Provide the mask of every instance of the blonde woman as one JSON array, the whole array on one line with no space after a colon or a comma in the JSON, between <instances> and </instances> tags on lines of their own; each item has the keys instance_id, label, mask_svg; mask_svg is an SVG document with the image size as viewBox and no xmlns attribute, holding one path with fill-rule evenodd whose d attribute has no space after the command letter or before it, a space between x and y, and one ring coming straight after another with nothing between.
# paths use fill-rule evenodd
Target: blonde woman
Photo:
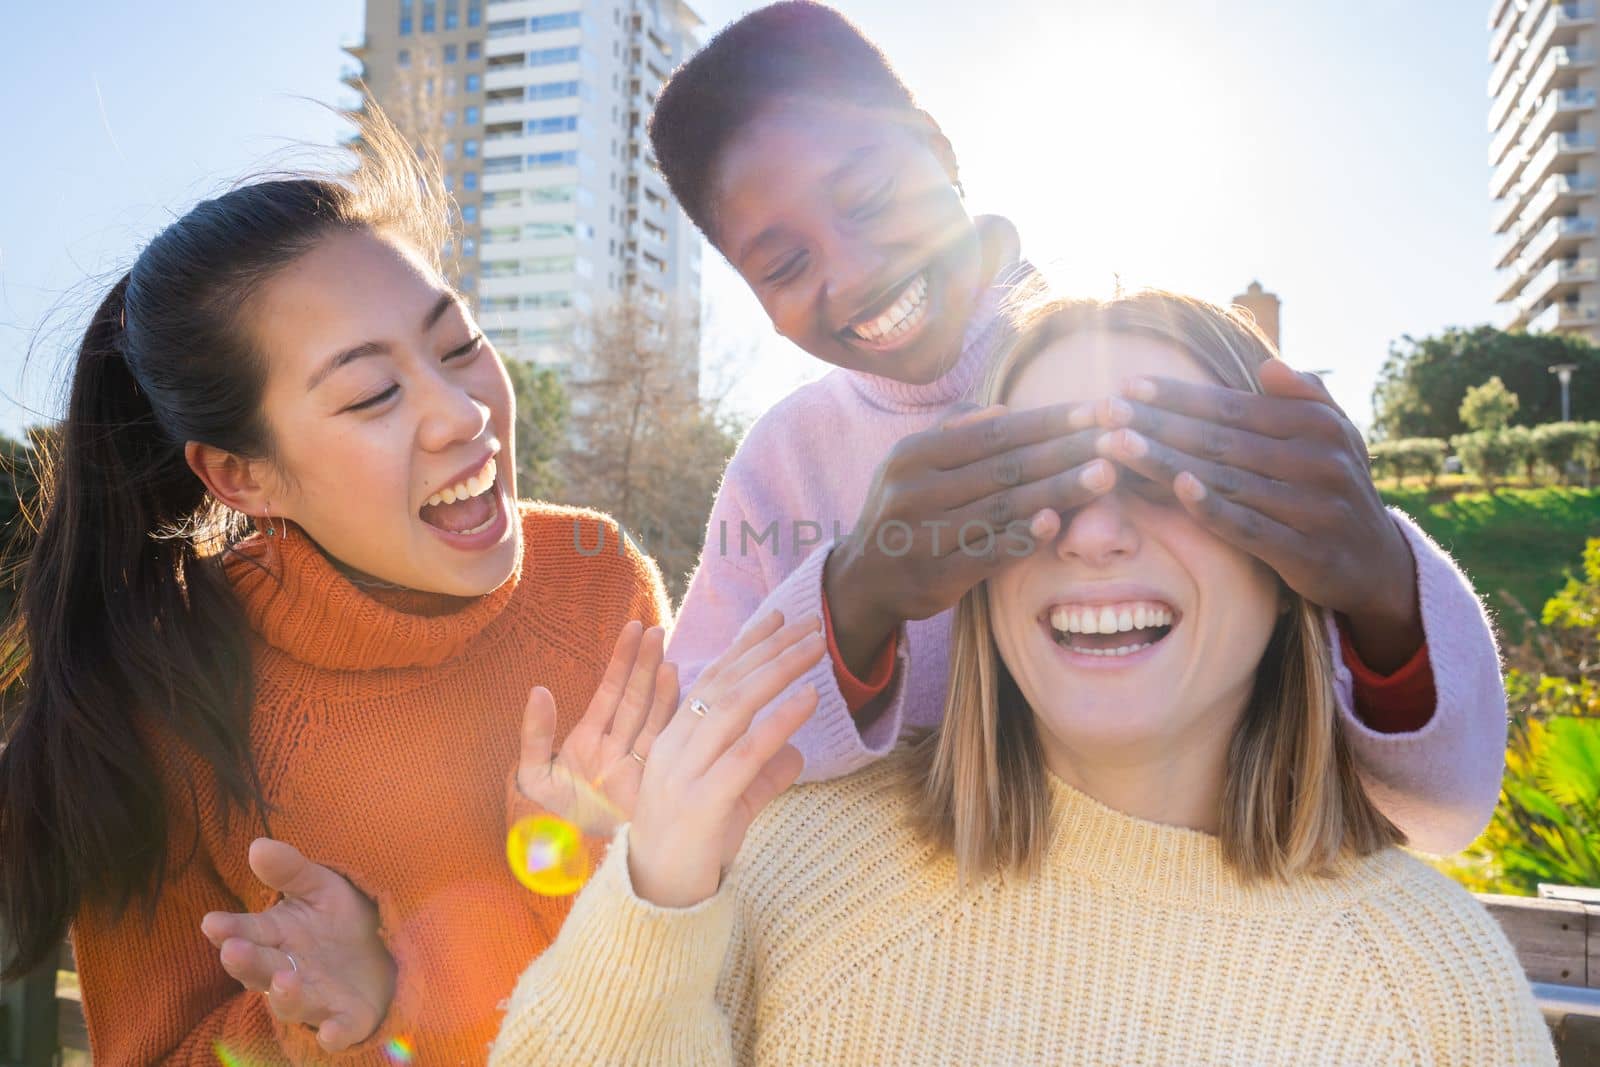
<instances>
[{"instance_id":1,"label":"blonde woman","mask_svg":"<svg viewBox=\"0 0 1600 1067\"><path fill-rule=\"evenodd\" d=\"M636 811L552 946L522 977L491 1060L505 1064L1272 1063L1554 1063L1551 1044L1511 949L1492 920L1466 893L1396 847L1400 835L1366 796L1336 722L1329 643L1320 608L1299 598L1265 565L1205 531L1176 497L1198 502L1191 479L1153 480L1149 445L1127 428L1110 428L1098 445L1122 470L1118 489L1066 515L1048 550L1026 556L965 596L955 617L949 703L942 727L894 759L848 778L789 791L751 827L751 814L798 765L783 740L799 717L779 714L749 726L759 701L746 684L700 679L695 714L679 713L651 748ZM991 375L987 398L1024 407L1075 402L1117 427L1116 388L1127 374L1253 390L1272 349L1251 325L1219 307L1150 292L1105 303L1054 303L1034 313Z\"/></svg>"}]
</instances>

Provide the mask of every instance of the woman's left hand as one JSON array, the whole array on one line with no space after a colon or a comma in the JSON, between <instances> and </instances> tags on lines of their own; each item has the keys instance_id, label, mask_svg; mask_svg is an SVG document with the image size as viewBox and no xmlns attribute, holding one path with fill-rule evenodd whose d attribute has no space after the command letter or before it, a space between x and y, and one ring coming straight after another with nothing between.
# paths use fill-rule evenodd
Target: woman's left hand
<instances>
[{"instance_id":1,"label":"woman's left hand","mask_svg":"<svg viewBox=\"0 0 1600 1067\"><path fill-rule=\"evenodd\" d=\"M218 950L222 967L249 990L267 993L267 1004L278 1019L315 1028L320 1046L328 1052L343 1050L373 1035L387 1013L395 990L396 966L380 936L377 907L337 872L309 861L291 845L262 837L250 845L250 868L265 885L282 894L282 899L260 913L208 913L201 922L201 931Z\"/></svg>"},{"instance_id":2,"label":"woman's left hand","mask_svg":"<svg viewBox=\"0 0 1600 1067\"><path fill-rule=\"evenodd\" d=\"M1099 442L1100 454L1171 490L1189 514L1213 534L1268 563L1300 596L1347 616L1361 660L1382 673L1404 664L1423 641L1412 553L1403 533L1388 514L1372 480L1365 442L1315 374L1297 372L1276 358L1260 367L1263 396L1221 386L1154 378L1133 379L1123 384L1122 396L1097 405L1096 421L1109 431Z\"/></svg>"}]
</instances>

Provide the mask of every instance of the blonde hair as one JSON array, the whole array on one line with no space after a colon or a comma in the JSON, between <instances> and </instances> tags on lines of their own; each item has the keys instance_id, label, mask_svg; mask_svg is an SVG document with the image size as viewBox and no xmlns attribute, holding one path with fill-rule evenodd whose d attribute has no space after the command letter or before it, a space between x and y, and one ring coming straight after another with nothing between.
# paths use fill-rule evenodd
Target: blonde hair
<instances>
[{"instance_id":1,"label":"blonde hair","mask_svg":"<svg viewBox=\"0 0 1600 1067\"><path fill-rule=\"evenodd\" d=\"M1404 839L1366 796L1338 722L1331 653L1321 608L1285 588L1287 608L1268 642L1249 701L1232 737L1219 816L1219 836L1224 857L1245 879L1283 879L1327 871L1343 855L1366 855ZM986 582L964 595L953 614L948 697L942 726L905 749L903 760L915 797L914 820L920 833L954 854L964 880L997 868L1036 871L1048 837L1049 803L1045 764L1035 721L994 642ZM1058 340L1088 332L1138 334L1183 348L1225 386L1259 394L1258 368L1277 353L1246 312L1152 289L1105 301L1052 299L1036 286L1013 304L1013 340L991 368L981 399L987 404L1004 400L1023 368Z\"/></svg>"}]
</instances>

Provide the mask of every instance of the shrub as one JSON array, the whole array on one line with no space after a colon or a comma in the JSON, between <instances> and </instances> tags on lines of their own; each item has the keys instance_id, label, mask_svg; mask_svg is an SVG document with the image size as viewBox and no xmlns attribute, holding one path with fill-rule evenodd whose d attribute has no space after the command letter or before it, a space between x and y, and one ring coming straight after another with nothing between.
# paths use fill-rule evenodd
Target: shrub
<instances>
[{"instance_id":1,"label":"shrub","mask_svg":"<svg viewBox=\"0 0 1600 1067\"><path fill-rule=\"evenodd\" d=\"M1532 442L1539 460L1553 479L1564 480L1570 464L1577 463L1588 469L1594 467L1600 458L1600 422L1560 422L1546 424L1533 428Z\"/></svg>"},{"instance_id":2,"label":"shrub","mask_svg":"<svg viewBox=\"0 0 1600 1067\"><path fill-rule=\"evenodd\" d=\"M1516 428L1502 428L1477 431L1453 436L1450 441L1466 472L1476 477L1490 490L1515 467L1524 464L1532 444L1530 434L1513 432Z\"/></svg>"}]
</instances>

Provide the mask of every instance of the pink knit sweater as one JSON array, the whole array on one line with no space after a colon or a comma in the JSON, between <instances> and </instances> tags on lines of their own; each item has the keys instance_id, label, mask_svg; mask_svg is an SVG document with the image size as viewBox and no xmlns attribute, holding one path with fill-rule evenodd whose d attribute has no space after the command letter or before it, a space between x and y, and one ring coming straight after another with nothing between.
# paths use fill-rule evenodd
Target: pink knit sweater
<instances>
[{"instance_id":1,"label":"pink knit sweater","mask_svg":"<svg viewBox=\"0 0 1600 1067\"><path fill-rule=\"evenodd\" d=\"M748 621L778 609L790 620L822 613L824 563L834 542L847 537L865 501L876 467L901 437L933 427L947 410L979 386L1001 332L996 312L1006 290L998 285L987 292L970 323L958 363L934 382L918 386L839 368L785 397L754 424L728 466L710 518L705 547L668 643L686 689L705 666L731 644ZM1496 803L1504 760L1506 701L1495 642L1483 606L1455 563L1402 513L1392 512L1414 551L1423 621L1438 699L1434 713L1422 730L1383 734L1361 723L1352 709L1352 677L1344 662L1331 612L1328 621L1343 725L1374 803L1422 850L1444 854L1464 848L1482 830ZM888 707L863 730L852 717L827 656L796 684L812 683L820 695L819 707L794 740L806 759L804 781L839 777L887 753L905 728L935 725L942 716L947 686L950 612L903 627Z\"/></svg>"}]
</instances>

